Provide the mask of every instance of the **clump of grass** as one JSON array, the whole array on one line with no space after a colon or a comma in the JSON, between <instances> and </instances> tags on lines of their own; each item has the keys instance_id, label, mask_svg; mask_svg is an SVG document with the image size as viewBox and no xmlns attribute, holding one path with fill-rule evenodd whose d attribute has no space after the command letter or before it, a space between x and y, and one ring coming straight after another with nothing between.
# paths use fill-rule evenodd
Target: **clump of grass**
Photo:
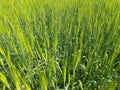
<instances>
[{"instance_id":1,"label":"clump of grass","mask_svg":"<svg viewBox=\"0 0 120 90\"><path fill-rule=\"evenodd\" d=\"M120 79L120 61L119 63L120 50L120 4L119 0L114 1L106 0L59 0L39 0L28 0L16 0L8 1L0 1L0 63L0 89L7 90L7 89L12 90L62 90L60 89L67 90L112 90L119 89L120 87L119 83Z\"/></svg>"}]
</instances>

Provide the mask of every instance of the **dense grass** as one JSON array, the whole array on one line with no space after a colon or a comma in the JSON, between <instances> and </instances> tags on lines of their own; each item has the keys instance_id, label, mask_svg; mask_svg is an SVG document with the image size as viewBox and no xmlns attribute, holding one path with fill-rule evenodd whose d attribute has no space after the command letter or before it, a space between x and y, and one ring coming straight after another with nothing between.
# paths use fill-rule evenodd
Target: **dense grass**
<instances>
[{"instance_id":1,"label":"dense grass","mask_svg":"<svg viewBox=\"0 0 120 90\"><path fill-rule=\"evenodd\" d=\"M120 90L120 0L1 0L0 3L0 90Z\"/></svg>"}]
</instances>

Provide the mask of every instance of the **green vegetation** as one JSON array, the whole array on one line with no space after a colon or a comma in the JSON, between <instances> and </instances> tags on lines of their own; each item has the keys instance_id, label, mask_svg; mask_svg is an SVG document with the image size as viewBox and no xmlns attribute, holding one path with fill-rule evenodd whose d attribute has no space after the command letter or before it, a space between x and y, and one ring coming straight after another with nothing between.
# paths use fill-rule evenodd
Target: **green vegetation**
<instances>
[{"instance_id":1,"label":"green vegetation","mask_svg":"<svg viewBox=\"0 0 120 90\"><path fill-rule=\"evenodd\" d=\"M0 0L0 90L120 90L120 0Z\"/></svg>"}]
</instances>

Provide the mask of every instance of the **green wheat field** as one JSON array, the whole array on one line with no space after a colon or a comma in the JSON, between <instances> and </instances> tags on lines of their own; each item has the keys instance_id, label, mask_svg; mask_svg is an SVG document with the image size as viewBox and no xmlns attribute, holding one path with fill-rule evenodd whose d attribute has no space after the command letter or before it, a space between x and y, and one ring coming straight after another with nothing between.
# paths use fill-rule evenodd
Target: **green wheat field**
<instances>
[{"instance_id":1,"label":"green wheat field","mask_svg":"<svg viewBox=\"0 0 120 90\"><path fill-rule=\"evenodd\" d=\"M120 90L120 0L0 0L0 90Z\"/></svg>"}]
</instances>

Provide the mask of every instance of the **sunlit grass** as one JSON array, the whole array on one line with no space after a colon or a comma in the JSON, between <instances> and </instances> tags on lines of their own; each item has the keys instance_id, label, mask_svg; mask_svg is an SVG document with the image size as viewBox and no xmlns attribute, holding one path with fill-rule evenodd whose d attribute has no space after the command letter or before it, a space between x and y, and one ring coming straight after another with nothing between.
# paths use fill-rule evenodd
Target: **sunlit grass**
<instances>
[{"instance_id":1,"label":"sunlit grass","mask_svg":"<svg viewBox=\"0 0 120 90\"><path fill-rule=\"evenodd\" d=\"M0 2L0 90L62 90L119 90L120 86L120 50L120 0L58 0L2 0Z\"/></svg>"}]
</instances>

